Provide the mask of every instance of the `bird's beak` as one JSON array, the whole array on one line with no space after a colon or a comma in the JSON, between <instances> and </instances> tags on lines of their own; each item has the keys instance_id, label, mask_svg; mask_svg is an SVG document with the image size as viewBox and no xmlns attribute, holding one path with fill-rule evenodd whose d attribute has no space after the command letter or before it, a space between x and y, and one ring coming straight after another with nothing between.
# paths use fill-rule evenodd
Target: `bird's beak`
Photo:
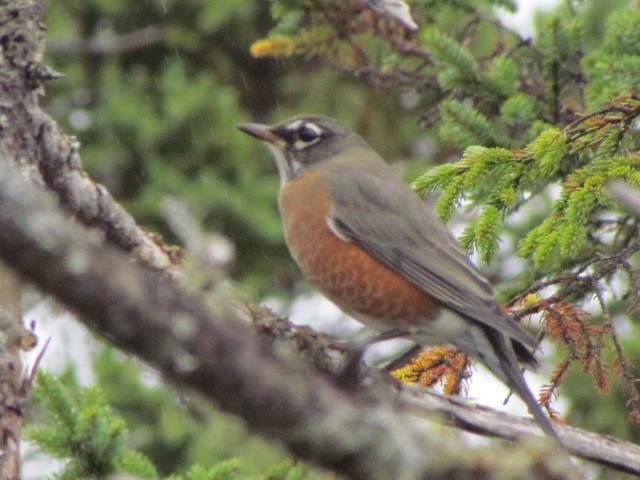
<instances>
[{"instance_id":1,"label":"bird's beak","mask_svg":"<svg viewBox=\"0 0 640 480\"><path fill-rule=\"evenodd\" d=\"M237 128L243 132L248 134L256 138L267 142L277 147L282 148L286 145L286 141L282 138L271 131L269 126L264 125L260 124L249 123L237 125Z\"/></svg>"}]
</instances>

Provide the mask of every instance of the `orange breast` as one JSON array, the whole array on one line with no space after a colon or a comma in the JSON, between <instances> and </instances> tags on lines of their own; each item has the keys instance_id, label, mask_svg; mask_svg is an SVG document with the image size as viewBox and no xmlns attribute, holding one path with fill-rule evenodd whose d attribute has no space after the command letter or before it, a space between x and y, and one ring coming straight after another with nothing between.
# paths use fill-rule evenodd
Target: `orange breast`
<instances>
[{"instance_id":1,"label":"orange breast","mask_svg":"<svg viewBox=\"0 0 640 480\"><path fill-rule=\"evenodd\" d=\"M282 187L279 198L279 206L283 219L287 244L292 255L305 275L331 300L346 312L374 329L380 330L415 325L436 316L439 309L439 303L420 289L376 260L353 243L342 240L331 231L327 223L331 209L328 191L318 172L312 171Z\"/></svg>"}]
</instances>

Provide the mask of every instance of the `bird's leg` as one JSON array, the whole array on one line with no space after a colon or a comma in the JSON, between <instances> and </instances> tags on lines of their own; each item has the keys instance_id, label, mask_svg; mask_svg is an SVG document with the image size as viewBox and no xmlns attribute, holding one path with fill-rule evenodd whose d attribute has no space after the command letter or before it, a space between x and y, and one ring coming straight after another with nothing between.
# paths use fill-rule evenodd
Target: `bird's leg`
<instances>
[{"instance_id":1,"label":"bird's leg","mask_svg":"<svg viewBox=\"0 0 640 480\"><path fill-rule=\"evenodd\" d=\"M408 336L411 332L406 329L394 329L378 333L368 335L354 342L354 348L347 363L336 376L336 380L338 384L345 387L355 385L358 381L360 370L360 364L367 348L371 345L380 342L392 339L400 338Z\"/></svg>"},{"instance_id":2,"label":"bird's leg","mask_svg":"<svg viewBox=\"0 0 640 480\"><path fill-rule=\"evenodd\" d=\"M388 363L383 367L384 371L389 372L396 370L405 366L425 348L419 344L415 344L405 351L398 356L394 358Z\"/></svg>"}]
</instances>

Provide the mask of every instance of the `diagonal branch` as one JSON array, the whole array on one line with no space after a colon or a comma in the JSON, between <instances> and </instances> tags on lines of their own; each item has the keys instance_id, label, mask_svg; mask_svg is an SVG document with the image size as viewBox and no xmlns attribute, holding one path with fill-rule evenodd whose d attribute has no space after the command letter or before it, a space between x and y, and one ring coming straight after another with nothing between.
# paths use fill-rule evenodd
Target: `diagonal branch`
<instances>
[{"instance_id":1,"label":"diagonal branch","mask_svg":"<svg viewBox=\"0 0 640 480\"><path fill-rule=\"evenodd\" d=\"M428 479L482 478L541 478L538 472L552 472L542 478L575 478L572 467L561 461L564 454L556 451L533 456L530 445L511 453L520 459L517 468L510 462L487 462L487 453L480 449L462 448L438 434L432 435L426 425L398 411L394 391L378 382L375 395L369 388L355 392L338 389L324 377L297 363L285 362L255 336L247 324L248 318L235 301L221 296L213 316L198 299L185 294L173 284L133 264L120 252L104 246L79 225L70 223L47 196L8 165L0 173L0 256L26 277L79 313L87 325L123 350L133 353L157 368L171 381L199 392L228 412L240 416L257 432L280 441L295 455L355 479L381 478Z\"/></svg>"},{"instance_id":2,"label":"diagonal branch","mask_svg":"<svg viewBox=\"0 0 640 480\"><path fill-rule=\"evenodd\" d=\"M31 136L35 139L34 152L39 171L44 181L57 195L63 206L78 219L89 226L97 227L104 232L107 240L112 244L128 252L132 252L135 258L149 266L176 275L179 260L171 249L162 243L160 237L142 229L122 206L115 201L107 189L102 185L93 181L82 167L79 152L79 143L62 132L55 121L38 107L26 114L31 117L24 120L24 125L33 130Z\"/></svg>"},{"instance_id":3,"label":"diagonal branch","mask_svg":"<svg viewBox=\"0 0 640 480\"><path fill-rule=\"evenodd\" d=\"M453 424L472 431L495 434L509 438L534 432L530 421L487 412L459 401L434 395L408 396L412 389L404 389L397 403L393 390L376 381L376 395L367 390L358 393L339 390L322 377L302 367L284 362L256 338L247 327L248 315L232 300L220 297L216 316L211 316L198 300L185 295L174 286L131 264L125 257L93 240L77 225L69 224L42 193L37 191L10 168L4 168L0 176L0 256L41 287L82 314L88 325L120 347L139 356L158 368L169 379L198 391L230 412L239 415L262 434L279 439L296 455L355 478L370 478L374 471L388 478L439 478L477 471L480 456L456 446L462 458L454 455L448 442L425 435L424 425L411 420L417 413L440 412ZM574 453L626 471L640 472L640 466L633 461L640 453L637 447L564 427L560 431L564 442ZM293 336L289 330L262 329L277 337ZM452 458L452 465L442 466L441 458ZM437 399L440 407L434 407L433 399Z\"/></svg>"},{"instance_id":4,"label":"diagonal branch","mask_svg":"<svg viewBox=\"0 0 640 480\"><path fill-rule=\"evenodd\" d=\"M49 45L48 51L60 55L67 55L75 57L81 55L113 55L145 48L163 41L165 37L165 33L160 26L151 25L132 32L117 34L111 31L107 30L96 36L91 38Z\"/></svg>"},{"instance_id":5,"label":"diagonal branch","mask_svg":"<svg viewBox=\"0 0 640 480\"><path fill-rule=\"evenodd\" d=\"M44 49L44 27L41 23L42 9L41 2L34 0L15 0L8 2L0 2L0 98L0 155L6 160L14 159L28 170L31 177L45 184L55 191L64 207L79 220L87 225L101 229L110 243L128 252L132 252L134 257L152 268L175 274L179 261L174 252L160 241L158 235L153 235L139 227L131 216L113 198L104 186L94 182L82 168L78 151L79 145L76 140L64 134L53 119L41 109L39 102L42 92L42 82L58 77L42 65L42 53ZM18 157L9 150L11 145L19 145L22 149Z\"/></svg>"}]
</instances>

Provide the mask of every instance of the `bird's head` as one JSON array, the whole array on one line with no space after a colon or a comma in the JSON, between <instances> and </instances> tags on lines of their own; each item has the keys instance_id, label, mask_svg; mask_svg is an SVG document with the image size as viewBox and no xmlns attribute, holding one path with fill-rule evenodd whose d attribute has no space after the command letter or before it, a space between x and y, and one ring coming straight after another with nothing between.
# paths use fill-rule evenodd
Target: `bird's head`
<instances>
[{"instance_id":1,"label":"bird's head","mask_svg":"<svg viewBox=\"0 0 640 480\"><path fill-rule=\"evenodd\" d=\"M343 153L353 147L367 147L366 141L332 118L321 116L297 116L271 126L256 124L242 124L237 126L241 131L266 142L275 156L281 183L285 183L307 169Z\"/></svg>"}]
</instances>

